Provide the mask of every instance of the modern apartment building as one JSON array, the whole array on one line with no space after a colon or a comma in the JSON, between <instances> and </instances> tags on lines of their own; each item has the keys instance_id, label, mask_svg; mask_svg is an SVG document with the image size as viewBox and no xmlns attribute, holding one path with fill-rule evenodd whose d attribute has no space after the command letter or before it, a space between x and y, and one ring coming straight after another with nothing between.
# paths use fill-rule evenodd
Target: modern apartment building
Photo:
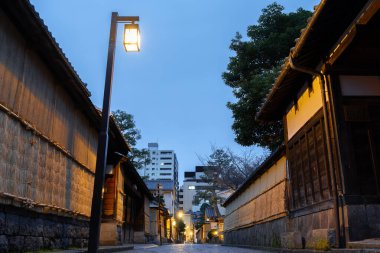
<instances>
[{"instance_id":1,"label":"modern apartment building","mask_svg":"<svg viewBox=\"0 0 380 253\"><path fill-rule=\"evenodd\" d=\"M203 190L207 188L214 187L210 183L205 180L205 170L213 170L213 166L196 166L194 171L188 171L184 172L184 181L179 191L179 209L184 211L184 213L195 212L199 211L201 206L205 202L202 201L197 205L194 204L194 197L198 190ZM234 191L230 189L227 189L222 191L216 189L216 195L222 200L227 199ZM218 207L220 214L224 215L224 208L218 202Z\"/></svg>"},{"instance_id":2,"label":"modern apartment building","mask_svg":"<svg viewBox=\"0 0 380 253\"><path fill-rule=\"evenodd\" d=\"M149 180L173 180L176 185L176 189L178 189L178 163L176 155L174 150L159 150L159 146L158 143L148 143L148 147L150 159L150 163L144 168L139 171L140 175L143 176L149 177Z\"/></svg>"},{"instance_id":3,"label":"modern apartment building","mask_svg":"<svg viewBox=\"0 0 380 253\"><path fill-rule=\"evenodd\" d=\"M160 182L165 185L172 184L174 186L172 191L169 199L169 195L168 193L165 200L168 208L170 205L170 211L173 212L178 208L178 201L177 195L179 187L178 178L178 162L176 154L173 150L159 150L159 146L158 143L148 143L148 148L150 160L150 163L146 165L143 169L139 170L141 176L147 177L146 182Z\"/></svg>"},{"instance_id":4,"label":"modern apartment building","mask_svg":"<svg viewBox=\"0 0 380 253\"><path fill-rule=\"evenodd\" d=\"M194 197L197 191L206 187L210 187L210 185L203 179L204 175L204 171L207 166L196 166L195 171L184 171L184 181L179 192L179 209L183 210L185 213L191 211L196 212L194 211L199 211L200 205L194 205L193 203Z\"/></svg>"}]
</instances>

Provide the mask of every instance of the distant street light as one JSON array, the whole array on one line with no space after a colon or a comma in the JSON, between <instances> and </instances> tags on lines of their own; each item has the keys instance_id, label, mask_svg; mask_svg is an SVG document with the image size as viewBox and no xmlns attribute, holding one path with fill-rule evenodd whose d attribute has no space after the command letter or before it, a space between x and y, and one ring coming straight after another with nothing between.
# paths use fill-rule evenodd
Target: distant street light
<instances>
[{"instance_id":1,"label":"distant street light","mask_svg":"<svg viewBox=\"0 0 380 253\"><path fill-rule=\"evenodd\" d=\"M162 234L161 227L161 199L160 190L164 188L163 187L161 184L157 184L157 188L158 204L158 229L160 241L160 245L162 245L162 237L161 232Z\"/></svg>"},{"instance_id":2,"label":"distant street light","mask_svg":"<svg viewBox=\"0 0 380 253\"><path fill-rule=\"evenodd\" d=\"M102 209L102 192L105 176L105 170L107 162L108 140L109 119L110 113L110 105L112 85L113 68L116 43L117 23L126 23L124 34L124 46L127 52L140 51L140 36L138 24L134 23L139 21L139 17L126 17L118 16L117 12L112 12L110 32L107 63L105 83L103 102L101 127L98 139L98 143L95 176L92 203L90 225L88 248L88 253L97 253L99 242L100 228Z\"/></svg>"}]
</instances>

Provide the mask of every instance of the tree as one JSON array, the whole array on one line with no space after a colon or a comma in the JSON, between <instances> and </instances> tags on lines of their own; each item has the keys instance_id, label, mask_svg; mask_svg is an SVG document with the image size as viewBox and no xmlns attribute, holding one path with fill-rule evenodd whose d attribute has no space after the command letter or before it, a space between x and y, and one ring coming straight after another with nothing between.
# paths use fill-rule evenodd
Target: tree
<instances>
[{"instance_id":1,"label":"tree","mask_svg":"<svg viewBox=\"0 0 380 253\"><path fill-rule=\"evenodd\" d=\"M115 110L117 111L112 112L112 115L124 136L124 137L130 146L131 150L130 158L133 164L136 169L140 169L150 162L149 159L149 151L146 149L139 149L135 147L139 139L141 139L141 135L140 131L136 127L134 119L132 115L120 110Z\"/></svg>"},{"instance_id":2,"label":"tree","mask_svg":"<svg viewBox=\"0 0 380 253\"><path fill-rule=\"evenodd\" d=\"M179 233L183 233L185 230L186 225L182 219L180 219L177 224L178 230Z\"/></svg>"},{"instance_id":3,"label":"tree","mask_svg":"<svg viewBox=\"0 0 380 253\"><path fill-rule=\"evenodd\" d=\"M235 57L230 57L230 61L227 67L227 71L222 74L224 82L233 89L233 94L237 98L237 102L231 102L227 103L227 107L233 112L234 122L232 126L235 133L235 139L240 145L248 146L256 144L274 150L283 140L283 129L281 121L269 123L258 122L255 117L260 108L265 97L274 82L284 58L289 54L290 49L294 44L294 40L300 35L300 29L304 28L308 19L312 13L301 8L294 12L286 14L283 12L284 7L276 3L274 3L263 9L257 25L249 26L247 31L248 41L243 41L241 34L237 33L230 45L230 49L236 53Z\"/></svg>"},{"instance_id":4,"label":"tree","mask_svg":"<svg viewBox=\"0 0 380 253\"><path fill-rule=\"evenodd\" d=\"M194 226L196 229L197 230L201 228L205 222L205 214L206 208L210 207L210 205L206 203L203 203L200 208L200 213L196 212L193 214Z\"/></svg>"},{"instance_id":5,"label":"tree","mask_svg":"<svg viewBox=\"0 0 380 253\"><path fill-rule=\"evenodd\" d=\"M226 190L236 190L253 171L261 164L265 157L265 155L261 156L257 156L253 150L251 149L242 153L243 154L237 155L228 148L218 148L212 147L212 152L208 157L204 158L200 157L201 162L206 165L204 171L204 175L201 179L208 183L208 185L197 190L197 191L194 197L194 204L199 205L203 200L211 206L215 207L219 202L224 200L218 194L218 192Z\"/></svg>"}]
</instances>

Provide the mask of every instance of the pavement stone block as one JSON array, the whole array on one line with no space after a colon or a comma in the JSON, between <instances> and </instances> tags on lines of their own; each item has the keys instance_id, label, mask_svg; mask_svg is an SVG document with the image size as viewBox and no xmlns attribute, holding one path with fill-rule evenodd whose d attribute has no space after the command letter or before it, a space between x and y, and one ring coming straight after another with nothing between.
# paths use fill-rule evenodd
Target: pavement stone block
<instances>
[{"instance_id":1,"label":"pavement stone block","mask_svg":"<svg viewBox=\"0 0 380 253\"><path fill-rule=\"evenodd\" d=\"M4 235L0 235L0 253L4 253L8 252L9 248L8 250L8 240L6 236Z\"/></svg>"},{"instance_id":2,"label":"pavement stone block","mask_svg":"<svg viewBox=\"0 0 380 253\"><path fill-rule=\"evenodd\" d=\"M6 216L6 220L5 229L4 233L8 235L17 235L19 232L19 217L18 215L8 214Z\"/></svg>"},{"instance_id":3,"label":"pavement stone block","mask_svg":"<svg viewBox=\"0 0 380 253\"><path fill-rule=\"evenodd\" d=\"M327 250L334 246L335 244L335 230L333 229L317 229L310 231L306 239L306 248L321 250Z\"/></svg>"},{"instance_id":4,"label":"pavement stone block","mask_svg":"<svg viewBox=\"0 0 380 253\"><path fill-rule=\"evenodd\" d=\"M24 236L9 236L8 239L8 247L9 251L14 252L19 252L23 250L24 244Z\"/></svg>"},{"instance_id":5,"label":"pavement stone block","mask_svg":"<svg viewBox=\"0 0 380 253\"><path fill-rule=\"evenodd\" d=\"M73 240L73 245L76 247L82 248L87 247L88 241L87 239L75 238Z\"/></svg>"},{"instance_id":6,"label":"pavement stone block","mask_svg":"<svg viewBox=\"0 0 380 253\"><path fill-rule=\"evenodd\" d=\"M69 243L73 241L69 239L71 238L65 238L67 237L63 238L62 237L61 243L62 241L61 247L65 249L65 248L69 248L71 244Z\"/></svg>"},{"instance_id":7,"label":"pavement stone block","mask_svg":"<svg viewBox=\"0 0 380 253\"><path fill-rule=\"evenodd\" d=\"M34 225L33 223L34 229L34 234L32 235L36 236L41 237L43 236L44 223L43 225L43 219L39 218L35 219L33 221Z\"/></svg>"},{"instance_id":8,"label":"pavement stone block","mask_svg":"<svg viewBox=\"0 0 380 253\"><path fill-rule=\"evenodd\" d=\"M380 205L367 205L366 207L368 223L370 228L373 232L374 233L373 237L379 237L380 231L380 222L379 218L380 210Z\"/></svg>"},{"instance_id":9,"label":"pavement stone block","mask_svg":"<svg viewBox=\"0 0 380 253\"><path fill-rule=\"evenodd\" d=\"M34 235L35 225L32 218L24 217L20 216L19 219L19 235L23 235L27 236L30 235Z\"/></svg>"},{"instance_id":10,"label":"pavement stone block","mask_svg":"<svg viewBox=\"0 0 380 253\"><path fill-rule=\"evenodd\" d=\"M6 222L6 218L5 214L1 212L0 215L0 234L2 234L6 231L3 230L5 230Z\"/></svg>"},{"instance_id":11,"label":"pavement stone block","mask_svg":"<svg viewBox=\"0 0 380 253\"><path fill-rule=\"evenodd\" d=\"M40 249L43 248L44 244L43 241L43 237L39 237L27 236L24 239L24 245L23 250L26 251L35 251Z\"/></svg>"},{"instance_id":12,"label":"pavement stone block","mask_svg":"<svg viewBox=\"0 0 380 253\"><path fill-rule=\"evenodd\" d=\"M290 232L282 233L280 238L281 242L281 247L285 248L294 249L299 249L303 248L302 241L302 236L300 232L296 231L297 232Z\"/></svg>"}]
</instances>

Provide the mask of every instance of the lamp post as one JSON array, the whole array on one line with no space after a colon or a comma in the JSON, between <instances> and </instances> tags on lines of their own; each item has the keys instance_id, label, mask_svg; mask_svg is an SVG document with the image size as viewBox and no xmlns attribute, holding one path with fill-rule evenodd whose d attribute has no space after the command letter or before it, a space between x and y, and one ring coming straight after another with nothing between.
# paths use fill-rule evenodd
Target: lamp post
<instances>
[{"instance_id":1,"label":"lamp post","mask_svg":"<svg viewBox=\"0 0 380 253\"><path fill-rule=\"evenodd\" d=\"M195 228L195 219L196 221L195 217L196 219L195 214L196 213L192 212L192 221L193 225L192 223L193 236L192 241L194 245L195 241L195 237L196 235Z\"/></svg>"},{"instance_id":2,"label":"lamp post","mask_svg":"<svg viewBox=\"0 0 380 253\"><path fill-rule=\"evenodd\" d=\"M98 142L95 176L92 203L90 225L88 248L88 253L96 253L98 249L100 230L100 226L102 207L102 192L105 176L105 169L107 161L108 141L108 134L110 110L110 104L112 85L113 68L116 43L117 23L125 23L124 32L124 47L127 52L135 52L140 51L140 35L137 22L139 21L139 17L126 17L118 16L117 12L112 12L110 32L107 63L104 92L101 125Z\"/></svg>"},{"instance_id":3,"label":"lamp post","mask_svg":"<svg viewBox=\"0 0 380 253\"><path fill-rule=\"evenodd\" d=\"M161 228L161 200L160 189L162 189L162 185L161 184L157 184L157 188L158 204L158 229L160 241L160 246L162 245L162 241Z\"/></svg>"},{"instance_id":4,"label":"lamp post","mask_svg":"<svg viewBox=\"0 0 380 253\"><path fill-rule=\"evenodd\" d=\"M178 220L182 220L183 215L183 211L181 210L177 212L177 216ZM179 228L177 225L177 239L180 241L182 241L182 237L179 230Z\"/></svg>"}]
</instances>

